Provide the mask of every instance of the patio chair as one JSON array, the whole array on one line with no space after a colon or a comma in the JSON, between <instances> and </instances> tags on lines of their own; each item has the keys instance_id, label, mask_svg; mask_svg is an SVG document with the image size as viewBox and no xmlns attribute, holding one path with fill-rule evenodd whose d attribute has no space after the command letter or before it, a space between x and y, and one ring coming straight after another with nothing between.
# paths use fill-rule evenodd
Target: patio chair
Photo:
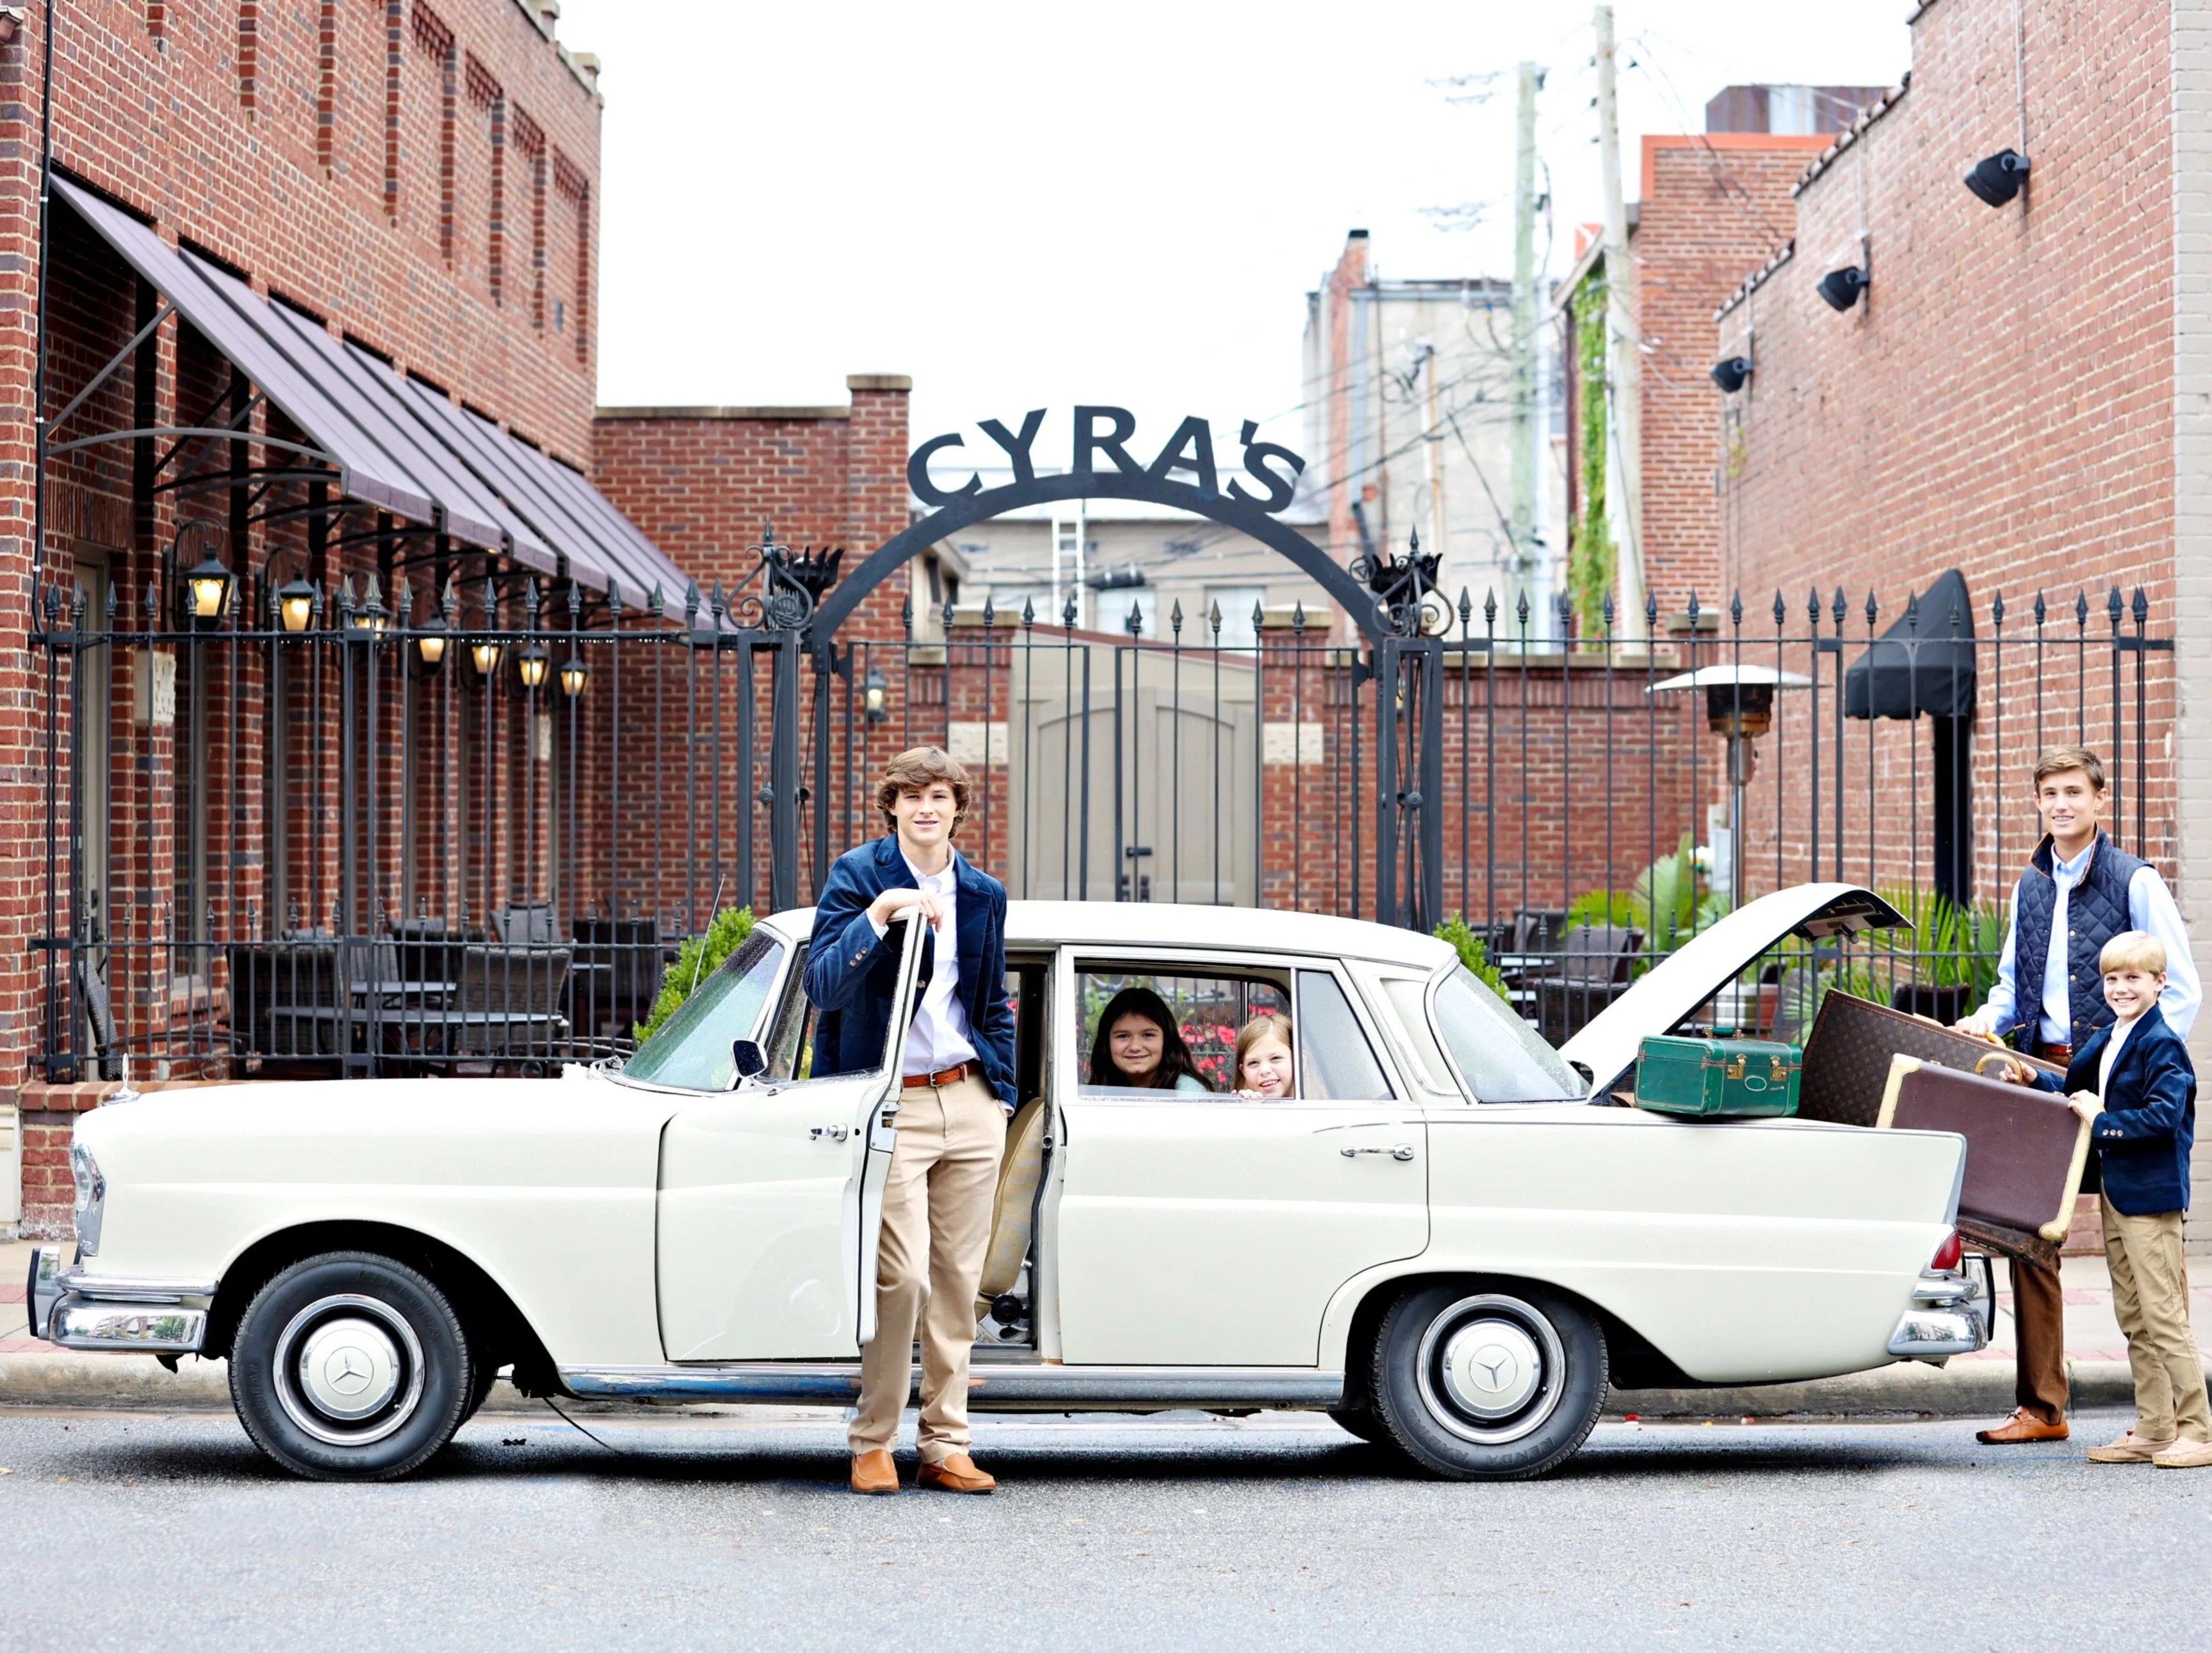
<instances>
[{"instance_id":1,"label":"patio chair","mask_svg":"<svg viewBox=\"0 0 2212 1653\"><path fill-rule=\"evenodd\" d=\"M424 1010L419 1017L426 1036L441 1034L444 1055L539 1063L565 1056L572 1024L559 1009L572 958L568 946L511 947L470 945L460 948L458 1002L446 1010Z\"/></svg>"},{"instance_id":2,"label":"patio chair","mask_svg":"<svg viewBox=\"0 0 2212 1653\"><path fill-rule=\"evenodd\" d=\"M657 995L670 953L662 942L659 925L654 920L578 917L573 924L574 954L570 975L568 1014L579 1030L596 1035L610 1029L615 1037L626 1037L634 1024L642 1019Z\"/></svg>"},{"instance_id":3,"label":"patio chair","mask_svg":"<svg viewBox=\"0 0 2212 1653\"><path fill-rule=\"evenodd\" d=\"M341 1059L351 1051L358 1016L340 985L340 945L332 939L229 944L225 949L229 969L231 1043L234 1054L266 1058Z\"/></svg>"},{"instance_id":4,"label":"patio chair","mask_svg":"<svg viewBox=\"0 0 2212 1653\"><path fill-rule=\"evenodd\" d=\"M1629 988L1635 955L1641 950L1643 933L1638 928L1610 925L1579 925L1565 933L1557 968L1529 977L1538 1012L1538 1026L1547 1041L1556 1046L1565 1042Z\"/></svg>"}]
</instances>

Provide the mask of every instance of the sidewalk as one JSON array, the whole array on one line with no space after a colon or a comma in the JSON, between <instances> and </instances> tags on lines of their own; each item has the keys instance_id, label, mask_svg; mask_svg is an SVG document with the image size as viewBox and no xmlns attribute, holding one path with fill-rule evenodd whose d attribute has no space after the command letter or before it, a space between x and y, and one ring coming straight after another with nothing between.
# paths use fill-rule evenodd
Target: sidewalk
<instances>
[{"instance_id":1,"label":"sidewalk","mask_svg":"<svg viewBox=\"0 0 2212 1653\"><path fill-rule=\"evenodd\" d=\"M1929 1416L1999 1419L2012 1407L2014 1334L2002 1267L1999 1267L1999 1315L1990 1348L1939 1368L1905 1362L1848 1376L1802 1383L1711 1389L1613 1391L1608 1413L1644 1417ZM229 1407L227 1368L221 1363L186 1359L173 1375L150 1356L71 1353L29 1338L23 1298L32 1243L0 1242L0 1404L81 1407L140 1406L172 1409ZM2101 1257L2072 1257L2063 1265L2069 1358L2075 1407L2123 1407L2131 1404L2132 1387L2124 1341L2113 1313L2107 1265ZM2212 1285L2198 1285L2191 1291L2191 1315L2201 1347L2212 1358ZM488 1404L494 1409L528 1405L501 1383Z\"/></svg>"}]
</instances>

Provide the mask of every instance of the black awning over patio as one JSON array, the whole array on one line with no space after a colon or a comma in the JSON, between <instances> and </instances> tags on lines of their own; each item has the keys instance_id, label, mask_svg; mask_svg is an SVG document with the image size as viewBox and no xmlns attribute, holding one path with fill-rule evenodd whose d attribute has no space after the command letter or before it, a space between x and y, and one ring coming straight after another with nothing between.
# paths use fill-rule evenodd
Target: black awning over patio
<instances>
[{"instance_id":1,"label":"black awning over patio","mask_svg":"<svg viewBox=\"0 0 2212 1653\"><path fill-rule=\"evenodd\" d=\"M273 303L210 262L168 246L152 228L62 177L53 185L60 198L222 354L319 450L343 496L434 528L462 544L504 554L525 567L604 592L618 582L626 602L637 605L657 587L669 611L680 611L687 577L580 474L285 306Z\"/></svg>"},{"instance_id":2,"label":"black awning over patio","mask_svg":"<svg viewBox=\"0 0 2212 1653\"><path fill-rule=\"evenodd\" d=\"M1844 673L1844 711L1853 719L1958 718L1972 716L1976 696L1976 667L1972 614L1964 576L1954 568L1941 574L1925 591L1909 600L1905 612L1874 641Z\"/></svg>"}]
</instances>

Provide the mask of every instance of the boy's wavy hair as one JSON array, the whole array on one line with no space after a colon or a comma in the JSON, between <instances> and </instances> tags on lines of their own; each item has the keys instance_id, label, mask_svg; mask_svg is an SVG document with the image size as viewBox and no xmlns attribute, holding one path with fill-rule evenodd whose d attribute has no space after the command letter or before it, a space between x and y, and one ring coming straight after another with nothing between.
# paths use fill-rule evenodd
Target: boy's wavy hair
<instances>
[{"instance_id":1,"label":"boy's wavy hair","mask_svg":"<svg viewBox=\"0 0 2212 1653\"><path fill-rule=\"evenodd\" d=\"M968 770L940 748L925 746L909 749L893 757L885 766L876 787L875 802L889 831L896 831L894 807L902 792L918 791L941 781L951 787L955 799L955 815L951 831L956 832L967 814L971 783Z\"/></svg>"}]
</instances>

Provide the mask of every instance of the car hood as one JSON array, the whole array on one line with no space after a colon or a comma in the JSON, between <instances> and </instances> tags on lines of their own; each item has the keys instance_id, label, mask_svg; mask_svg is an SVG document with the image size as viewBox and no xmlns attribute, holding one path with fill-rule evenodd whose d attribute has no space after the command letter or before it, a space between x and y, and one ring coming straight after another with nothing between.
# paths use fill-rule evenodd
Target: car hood
<instances>
[{"instance_id":1,"label":"car hood","mask_svg":"<svg viewBox=\"0 0 2212 1653\"><path fill-rule=\"evenodd\" d=\"M1762 953L1791 935L1816 941L1844 933L1906 926L1908 921L1881 897L1862 887L1843 883L1815 883L1792 886L1754 900L1702 932L1653 969L1561 1048L1559 1055L1593 1075L1592 1096L1602 1096L1636 1060L1643 1038L1666 1032L1736 976Z\"/></svg>"}]
</instances>

